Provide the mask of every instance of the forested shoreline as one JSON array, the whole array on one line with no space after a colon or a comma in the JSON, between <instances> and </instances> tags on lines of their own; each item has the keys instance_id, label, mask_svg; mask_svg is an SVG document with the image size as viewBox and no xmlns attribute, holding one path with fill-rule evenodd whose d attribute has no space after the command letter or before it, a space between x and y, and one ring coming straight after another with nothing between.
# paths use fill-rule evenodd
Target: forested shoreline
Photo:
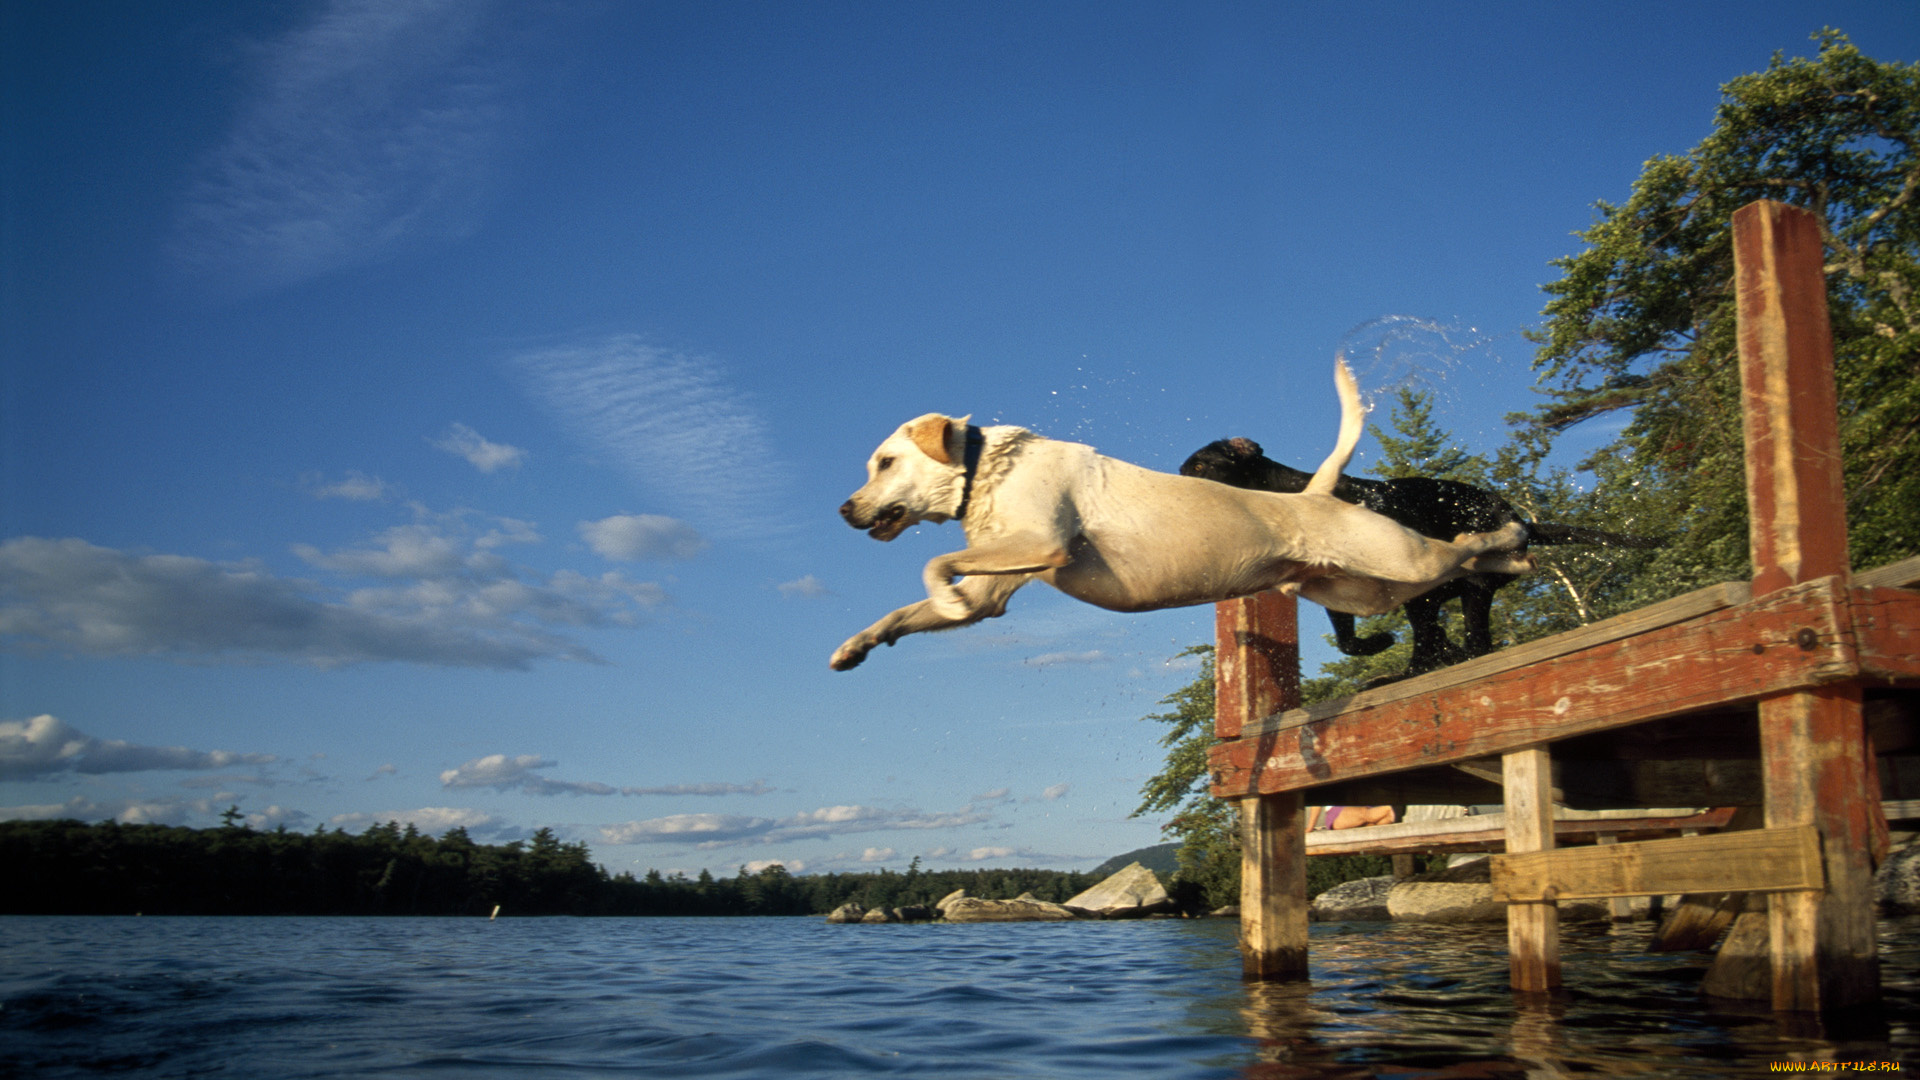
<instances>
[{"instance_id":1,"label":"forested shoreline","mask_svg":"<svg viewBox=\"0 0 1920 1080\"><path fill-rule=\"evenodd\" d=\"M436 838L392 821L356 834L322 828L312 833L253 831L230 819L229 825L209 829L69 820L0 822L0 864L13 868L0 884L0 914L195 915L489 915L498 904L503 915L649 916L815 915L849 902L869 908L930 904L958 888L985 898L1010 898L1026 891L1048 901L1061 902L1097 882L1093 874L1029 868L922 871L916 860L909 870L796 876L778 865L729 877L610 873L592 861L586 843L565 843L544 828L527 841L481 845L457 827Z\"/></svg>"}]
</instances>

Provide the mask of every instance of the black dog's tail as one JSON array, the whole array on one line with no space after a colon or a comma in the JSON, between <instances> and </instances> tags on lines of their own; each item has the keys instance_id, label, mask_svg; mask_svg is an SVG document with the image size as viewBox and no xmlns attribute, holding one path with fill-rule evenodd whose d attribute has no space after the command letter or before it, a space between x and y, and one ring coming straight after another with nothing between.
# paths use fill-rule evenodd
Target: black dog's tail
<instances>
[{"instance_id":1,"label":"black dog's tail","mask_svg":"<svg viewBox=\"0 0 1920 1080\"><path fill-rule=\"evenodd\" d=\"M1665 537L1648 537L1614 533L1586 527L1537 522L1528 524L1530 542L1550 545L1563 544L1585 544L1636 549L1653 549L1664 545Z\"/></svg>"}]
</instances>

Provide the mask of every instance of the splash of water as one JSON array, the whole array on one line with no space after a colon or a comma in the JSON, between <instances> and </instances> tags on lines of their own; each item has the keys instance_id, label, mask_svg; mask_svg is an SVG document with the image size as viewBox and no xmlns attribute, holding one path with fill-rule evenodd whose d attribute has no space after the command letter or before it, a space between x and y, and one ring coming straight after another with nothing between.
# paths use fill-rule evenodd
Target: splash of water
<instances>
[{"instance_id":1,"label":"splash of water","mask_svg":"<svg viewBox=\"0 0 1920 1080\"><path fill-rule=\"evenodd\" d=\"M1506 413L1530 407L1533 375L1526 361L1509 357L1519 332L1491 332L1468 324L1390 313L1362 323L1342 336L1337 349L1353 369L1375 424L1389 422L1385 410L1403 388L1427 394L1432 403L1435 422L1467 446L1489 450L1504 439Z\"/></svg>"}]
</instances>

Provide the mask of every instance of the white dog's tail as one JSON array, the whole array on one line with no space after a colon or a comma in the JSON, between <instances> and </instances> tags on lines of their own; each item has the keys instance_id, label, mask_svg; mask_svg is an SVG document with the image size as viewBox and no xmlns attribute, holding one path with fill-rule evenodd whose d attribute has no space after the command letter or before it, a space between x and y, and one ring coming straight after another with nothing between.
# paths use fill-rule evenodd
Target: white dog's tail
<instances>
[{"instance_id":1,"label":"white dog's tail","mask_svg":"<svg viewBox=\"0 0 1920 1080\"><path fill-rule=\"evenodd\" d=\"M1342 422L1336 447L1315 473L1305 488L1304 493L1332 494L1339 478L1346 466L1364 430L1366 410L1361 400L1357 383L1342 355L1336 359L1335 379L1342 410Z\"/></svg>"}]
</instances>

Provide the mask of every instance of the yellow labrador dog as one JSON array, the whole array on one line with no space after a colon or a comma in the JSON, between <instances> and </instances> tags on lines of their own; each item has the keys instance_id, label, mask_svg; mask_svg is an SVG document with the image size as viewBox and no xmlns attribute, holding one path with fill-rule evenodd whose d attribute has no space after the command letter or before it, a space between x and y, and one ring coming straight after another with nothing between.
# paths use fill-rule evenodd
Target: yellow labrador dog
<instances>
[{"instance_id":1,"label":"yellow labrador dog","mask_svg":"<svg viewBox=\"0 0 1920 1080\"><path fill-rule=\"evenodd\" d=\"M887 542L918 522L962 521L968 547L933 559L923 570L928 599L894 611L840 645L829 663L836 671L855 668L873 648L915 633L953 628L1004 614L1010 595L1036 577L1080 600L1114 611L1134 612L1215 602L1273 589L1294 591L1333 610L1362 615L1384 612L1451 579L1475 572L1517 574L1534 569L1524 526L1516 521L1495 532L1462 534L1450 542L1432 539L1330 494L1362 433L1365 414L1352 373L1342 361L1334 371L1343 417L1336 447L1301 493L1283 494L1236 488L1207 480L1152 471L1098 454L1089 446L1046 439L1014 426L971 427L965 418L928 414L904 424L878 447L867 463L868 481L839 508L847 523Z\"/></svg>"}]
</instances>

